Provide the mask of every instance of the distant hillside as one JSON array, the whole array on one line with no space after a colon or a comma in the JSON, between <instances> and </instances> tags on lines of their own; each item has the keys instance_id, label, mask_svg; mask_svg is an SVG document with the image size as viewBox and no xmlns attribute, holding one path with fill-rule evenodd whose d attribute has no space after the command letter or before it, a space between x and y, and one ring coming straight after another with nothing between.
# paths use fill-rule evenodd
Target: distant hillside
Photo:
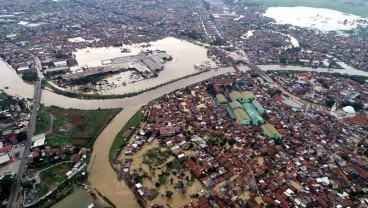
<instances>
[{"instance_id":1,"label":"distant hillside","mask_svg":"<svg viewBox=\"0 0 368 208\"><path fill-rule=\"evenodd\" d=\"M368 1L366 0L255 0L256 2L261 3L269 7L274 6L292 7L299 6L322 8L332 9L346 13L348 13L358 15L362 17L368 17Z\"/></svg>"}]
</instances>

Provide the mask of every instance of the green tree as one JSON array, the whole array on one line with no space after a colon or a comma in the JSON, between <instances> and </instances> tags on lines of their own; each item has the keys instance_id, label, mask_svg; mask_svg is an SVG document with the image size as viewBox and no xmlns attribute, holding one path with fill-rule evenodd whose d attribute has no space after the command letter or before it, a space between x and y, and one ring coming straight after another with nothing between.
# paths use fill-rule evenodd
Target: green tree
<instances>
[{"instance_id":1,"label":"green tree","mask_svg":"<svg viewBox=\"0 0 368 208\"><path fill-rule=\"evenodd\" d=\"M169 190L167 190L166 193L166 197L170 198L173 194L173 192Z\"/></svg>"},{"instance_id":2,"label":"green tree","mask_svg":"<svg viewBox=\"0 0 368 208\"><path fill-rule=\"evenodd\" d=\"M27 138L27 133L25 131L21 131L23 132L20 132L17 136L18 141L21 142L26 140Z\"/></svg>"},{"instance_id":3,"label":"green tree","mask_svg":"<svg viewBox=\"0 0 368 208\"><path fill-rule=\"evenodd\" d=\"M15 180L12 175L5 175L0 181L0 201L2 201L8 198L10 194L11 190L11 188Z\"/></svg>"},{"instance_id":4,"label":"green tree","mask_svg":"<svg viewBox=\"0 0 368 208\"><path fill-rule=\"evenodd\" d=\"M329 100L325 100L327 101L325 102L328 107L332 107L335 103L335 100L331 99L327 99Z\"/></svg>"},{"instance_id":5,"label":"green tree","mask_svg":"<svg viewBox=\"0 0 368 208\"><path fill-rule=\"evenodd\" d=\"M25 81L32 82L37 81L38 77L38 76L36 72L28 71L26 73L25 71L22 75L22 79Z\"/></svg>"}]
</instances>

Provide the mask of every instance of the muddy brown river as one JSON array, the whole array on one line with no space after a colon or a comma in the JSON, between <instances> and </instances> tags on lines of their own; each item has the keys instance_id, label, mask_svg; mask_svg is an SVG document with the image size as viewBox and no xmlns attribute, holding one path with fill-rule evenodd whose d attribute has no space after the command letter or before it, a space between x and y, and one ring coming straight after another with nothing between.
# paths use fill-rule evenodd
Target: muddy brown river
<instances>
[{"instance_id":1,"label":"muddy brown river","mask_svg":"<svg viewBox=\"0 0 368 208\"><path fill-rule=\"evenodd\" d=\"M42 103L48 106L53 105L65 108L86 109L109 108L124 108L111 122L103 131L96 140L92 154L91 161L88 167L89 175L89 180L93 186L97 188L102 194L108 198L118 207L126 208L127 207L139 207L133 195L123 182L117 180L117 176L110 164L108 158L110 148L115 137L129 119L141 106L145 105L150 101L176 90L184 87L210 78L214 76L231 72L235 72L234 68L229 67L210 71L185 79L172 83L139 95L134 97L122 99L98 100L84 100L66 97L46 90L42 90ZM3 89L7 94L28 98L32 97L33 88L30 84L24 83L14 70L10 68L7 64L0 60L0 89ZM271 66L261 66L262 69L276 69L283 70L287 69L306 70L306 68L287 67L283 68L273 65ZM368 72L356 71L348 70L336 70L333 72L339 72L353 74L368 75Z\"/></svg>"}]
</instances>

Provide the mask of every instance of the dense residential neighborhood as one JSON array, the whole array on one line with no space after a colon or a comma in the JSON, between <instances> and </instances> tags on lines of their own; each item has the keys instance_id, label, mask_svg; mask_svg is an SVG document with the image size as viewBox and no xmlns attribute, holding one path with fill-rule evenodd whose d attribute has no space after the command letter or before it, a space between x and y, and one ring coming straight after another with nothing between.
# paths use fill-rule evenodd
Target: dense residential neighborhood
<instances>
[{"instance_id":1,"label":"dense residential neighborhood","mask_svg":"<svg viewBox=\"0 0 368 208\"><path fill-rule=\"evenodd\" d=\"M168 189L175 194L168 196L176 200L190 196L191 203L182 207L212 206L216 204L220 207L236 206L259 207L283 207L300 206L326 207L335 205L343 207L351 207L365 202L355 200L354 196L366 192L366 180L368 176L366 154L366 134L355 130L328 113L312 105L299 109L292 107L288 101L292 99L289 95L282 93L274 94L272 90L276 87L264 84L262 79L251 73L239 72L221 77L170 94L151 103L145 111L146 118L123 151L126 156L133 155L133 161L126 160L119 173L130 183L137 183L134 188L147 204L158 201L165 203L158 195ZM150 163L136 161L135 154L146 156L150 150L158 151L157 156L163 160L156 165L161 168L154 170ZM198 180L202 185L204 191L197 190L194 185ZM297 74L293 76L311 78L315 74ZM178 164L172 167L175 160L180 161L184 166ZM165 156L164 151L168 151L174 156ZM258 112L254 106L255 100L259 110L265 110ZM249 123L239 118L248 119L253 118ZM258 116L261 122L255 122ZM195 180L190 178L185 176L194 176ZM183 182L184 186L177 186ZM217 95L221 94L221 100Z\"/></svg>"},{"instance_id":2,"label":"dense residential neighborhood","mask_svg":"<svg viewBox=\"0 0 368 208\"><path fill-rule=\"evenodd\" d=\"M368 15L366 10L368 3L364 0L283 1L275 0L17 0L0 1L0 207L14 208L23 207L84 207L223 208L266 208L309 207L368 208Z\"/></svg>"}]
</instances>

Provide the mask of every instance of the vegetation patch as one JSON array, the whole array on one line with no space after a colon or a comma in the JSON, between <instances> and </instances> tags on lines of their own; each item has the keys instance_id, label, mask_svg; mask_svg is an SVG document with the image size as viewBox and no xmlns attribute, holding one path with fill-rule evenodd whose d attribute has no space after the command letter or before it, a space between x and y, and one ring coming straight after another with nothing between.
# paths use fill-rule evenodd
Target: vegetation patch
<instances>
[{"instance_id":1,"label":"vegetation patch","mask_svg":"<svg viewBox=\"0 0 368 208\"><path fill-rule=\"evenodd\" d=\"M66 173L73 167L73 163L68 163L66 164L61 164L50 167L43 170L39 172L40 183L36 185L37 193L38 196L41 197L43 196L54 188L58 187L58 185L62 182L67 179Z\"/></svg>"},{"instance_id":2,"label":"vegetation patch","mask_svg":"<svg viewBox=\"0 0 368 208\"><path fill-rule=\"evenodd\" d=\"M88 145L92 145L94 140L109 122L121 109L109 109L85 110L65 109L53 106L49 107L46 107L42 105L39 111L37 120L36 133L38 134L43 132L47 134L47 142L51 147L56 148L66 144L72 144L84 146Z\"/></svg>"},{"instance_id":3,"label":"vegetation patch","mask_svg":"<svg viewBox=\"0 0 368 208\"><path fill-rule=\"evenodd\" d=\"M143 115L141 111L140 110L135 113L120 131L117 136L116 136L112 145L109 153L109 157L110 161L117 159L117 158L119 154L122 150L129 142L130 137L131 137L134 132L133 129L137 129L143 117Z\"/></svg>"},{"instance_id":4,"label":"vegetation patch","mask_svg":"<svg viewBox=\"0 0 368 208\"><path fill-rule=\"evenodd\" d=\"M159 148L153 148L155 149L148 150L144 156L143 163L148 165L156 167L161 165L164 164L171 155L171 151L169 150L165 150L163 151Z\"/></svg>"}]
</instances>

